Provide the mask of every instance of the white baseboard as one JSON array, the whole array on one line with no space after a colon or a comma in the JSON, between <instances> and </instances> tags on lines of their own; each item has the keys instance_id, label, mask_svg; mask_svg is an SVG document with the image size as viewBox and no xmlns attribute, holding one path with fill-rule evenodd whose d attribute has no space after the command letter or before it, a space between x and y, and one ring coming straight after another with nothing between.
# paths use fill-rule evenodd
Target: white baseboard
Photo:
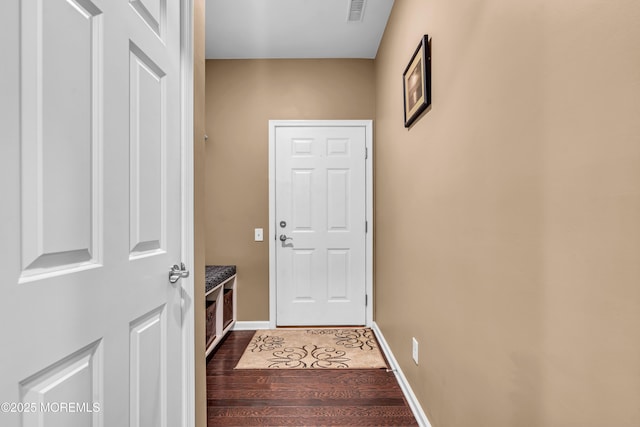
<instances>
[{"instance_id":1,"label":"white baseboard","mask_svg":"<svg viewBox=\"0 0 640 427\"><path fill-rule=\"evenodd\" d=\"M391 367L395 374L402 391L418 423L422 427L432 427L428 419L410 386L382 333L376 322L373 322L372 329Z\"/></svg>"},{"instance_id":2,"label":"white baseboard","mask_svg":"<svg viewBox=\"0 0 640 427\"><path fill-rule=\"evenodd\" d=\"M236 331L247 330L259 330L270 329L270 321L236 321L236 322L232 330Z\"/></svg>"}]
</instances>

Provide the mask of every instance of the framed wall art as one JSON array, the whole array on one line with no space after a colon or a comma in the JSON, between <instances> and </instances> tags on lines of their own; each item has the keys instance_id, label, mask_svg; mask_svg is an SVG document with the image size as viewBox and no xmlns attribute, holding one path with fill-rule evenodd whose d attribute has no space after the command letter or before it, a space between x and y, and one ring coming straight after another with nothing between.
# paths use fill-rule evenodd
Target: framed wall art
<instances>
[{"instance_id":1,"label":"framed wall art","mask_svg":"<svg viewBox=\"0 0 640 427\"><path fill-rule=\"evenodd\" d=\"M431 103L430 48L429 49L428 35L424 35L412 56L403 74L404 108L404 126L408 128L427 108Z\"/></svg>"}]
</instances>

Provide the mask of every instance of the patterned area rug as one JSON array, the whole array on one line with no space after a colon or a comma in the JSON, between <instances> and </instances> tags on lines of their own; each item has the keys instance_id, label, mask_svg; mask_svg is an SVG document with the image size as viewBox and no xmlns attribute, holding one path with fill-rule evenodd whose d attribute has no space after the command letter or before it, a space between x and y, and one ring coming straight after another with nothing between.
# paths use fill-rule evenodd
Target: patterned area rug
<instances>
[{"instance_id":1,"label":"patterned area rug","mask_svg":"<svg viewBox=\"0 0 640 427\"><path fill-rule=\"evenodd\" d=\"M367 328L337 328L325 329L298 328L294 329L261 330L256 332L237 365L235 369L363 369L387 368L372 330Z\"/></svg>"}]
</instances>

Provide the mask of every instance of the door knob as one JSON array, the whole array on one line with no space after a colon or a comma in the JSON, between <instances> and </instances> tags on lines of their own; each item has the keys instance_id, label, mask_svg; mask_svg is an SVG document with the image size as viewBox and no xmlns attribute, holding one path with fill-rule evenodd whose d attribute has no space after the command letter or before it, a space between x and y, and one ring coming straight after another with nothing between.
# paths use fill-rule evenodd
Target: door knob
<instances>
[{"instance_id":1,"label":"door knob","mask_svg":"<svg viewBox=\"0 0 640 427\"><path fill-rule=\"evenodd\" d=\"M176 264L171 267L169 271L169 280L171 284L176 283L179 279L184 277L185 278L189 276L190 272L186 268L184 263L181 263L179 267L177 264Z\"/></svg>"},{"instance_id":2,"label":"door knob","mask_svg":"<svg viewBox=\"0 0 640 427\"><path fill-rule=\"evenodd\" d=\"M287 237L286 235L282 234L279 236L279 240L282 242L285 242L287 240L293 240L292 237Z\"/></svg>"}]
</instances>

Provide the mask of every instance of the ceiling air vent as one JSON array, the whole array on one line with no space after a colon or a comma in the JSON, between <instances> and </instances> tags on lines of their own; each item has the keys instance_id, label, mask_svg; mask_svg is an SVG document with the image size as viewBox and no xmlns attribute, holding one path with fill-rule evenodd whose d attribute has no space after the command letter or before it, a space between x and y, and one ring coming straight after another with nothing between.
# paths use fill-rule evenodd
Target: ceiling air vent
<instances>
[{"instance_id":1,"label":"ceiling air vent","mask_svg":"<svg viewBox=\"0 0 640 427\"><path fill-rule=\"evenodd\" d=\"M366 0L349 0L348 22L362 22L364 14L364 9Z\"/></svg>"}]
</instances>

